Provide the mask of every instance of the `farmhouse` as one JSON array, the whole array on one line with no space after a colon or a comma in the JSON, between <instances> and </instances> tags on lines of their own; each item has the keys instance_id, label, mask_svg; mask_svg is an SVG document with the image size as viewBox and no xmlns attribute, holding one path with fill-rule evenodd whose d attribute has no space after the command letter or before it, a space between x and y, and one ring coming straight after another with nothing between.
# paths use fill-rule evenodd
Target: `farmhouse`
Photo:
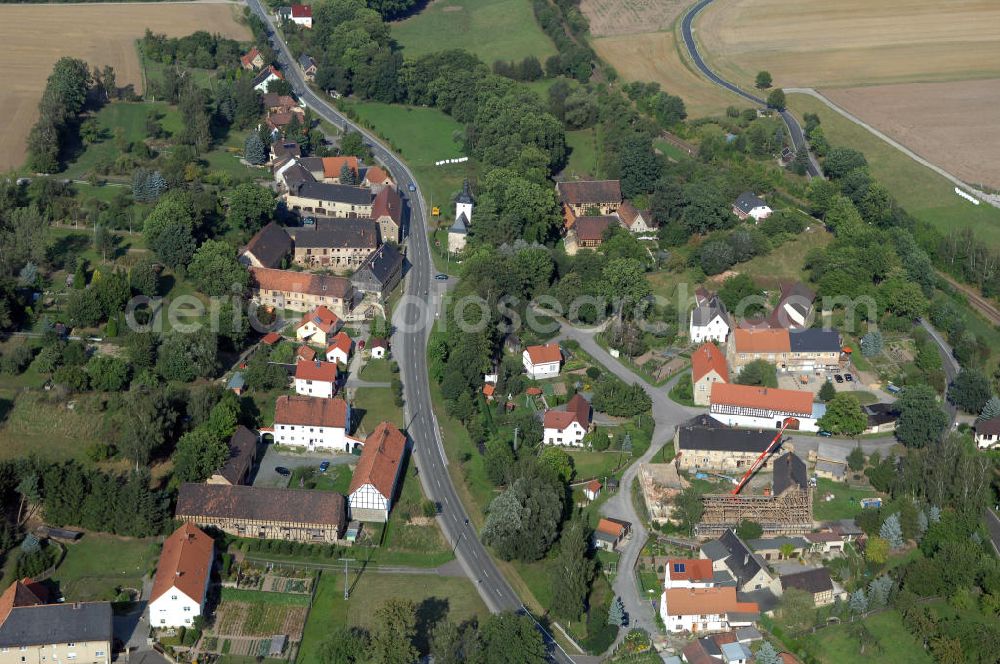
<instances>
[{"instance_id":1,"label":"farmhouse","mask_svg":"<svg viewBox=\"0 0 1000 664\"><path fill-rule=\"evenodd\" d=\"M674 588L665 590L661 598L660 615L668 632L677 633L687 631L694 633L699 632L728 630L753 625L759 614L758 604L751 602L742 602L737 599L737 590L731 587L710 587L708 588Z\"/></svg>"},{"instance_id":2,"label":"farmhouse","mask_svg":"<svg viewBox=\"0 0 1000 664\"><path fill-rule=\"evenodd\" d=\"M295 378L295 390L297 395L327 398L331 398L336 394L338 385L338 371L336 362L326 362L319 360L308 361L304 360L299 360L296 365Z\"/></svg>"},{"instance_id":3,"label":"farmhouse","mask_svg":"<svg viewBox=\"0 0 1000 664\"><path fill-rule=\"evenodd\" d=\"M386 298L398 284L402 277L404 261L403 256L395 244L384 244L372 252L358 268L351 278L352 285L359 293L372 293L382 299Z\"/></svg>"},{"instance_id":4,"label":"farmhouse","mask_svg":"<svg viewBox=\"0 0 1000 664\"><path fill-rule=\"evenodd\" d=\"M739 196L733 203L732 210L742 221L751 218L756 222L758 222L769 217L772 213L772 209L760 198L750 191L746 191Z\"/></svg>"},{"instance_id":5,"label":"farmhouse","mask_svg":"<svg viewBox=\"0 0 1000 664\"><path fill-rule=\"evenodd\" d=\"M576 218L574 226L569 232L567 245L571 245L575 242L576 248L584 248L595 249L601 246L609 229L619 224L616 216L581 216ZM568 248L567 253L572 252Z\"/></svg>"},{"instance_id":6,"label":"farmhouse","mask_svg":"<svg viewBox=\"0 0 1000 664\"><path fill-rule=\"evenodd\" d=\"M402 201L394 186L382 186L376 194L372 204L371 218L378 224L382 242L388 242L399 243L401 239L402 217ZM369 168L369 172L373 169Z\"/></svg>"},{"instance_id":7,"label":"farmhouse","mask_svg":"<svg viewBox=\"0 0 1000 664\"><path fill-rule=\"evenodd\" d=\"M382 421L366 439L365 444L352 478L348 493L349 514L352 520L387 523L401 473L407 445L405 435L389 421Z\"/></svg>"},{"instance_id":8,"label":"farmhouse","mask_svg":"<svg viewBox=\"0 0 1000 664\"><path fill-rule=\"evenodd\" d=\"M280 268L292 250L292 240L284 228L272 221L255 234L239 254L239 259L242 264L253 267Z\"/></svg>"},{"instance_id":9,"label":"farmhouse","mask_svg":"<svg viewBox=\"0 0 1000 664\"><path fill-rule=\"evenodd\" d=\"M766 431L726 428L710 417L703 415L694 418L677 429L674 439L678 466L684 470L695 470L708 469L726 472L739 470L743 472L766 450L774 437L774 431ZM767 466L766 459L763 467Z\"/></svg>"},{"instance_id":10,"label":"farmhouse","mask_svg":"<svg viewBox=\"0 0 1000 664\"><path fill-rule=\"evenodd\" d=\"M245 54L241 56L241 65L244 70L250 71L259 69L263 67L265 63L262 55L256 46L252 46L250 50Z\"/></svg>"},{"instance_id":11,"label":"farmhouse","mask_svg":"<svg viewBox=\"0 0 1000 664\"><path fill-rule=\"evenodd\" d=\"M203 614L214 557L214 540L197 527L186 522L164 541L152 588L149 604L149 619L152 627L175 627L190 626L196 618Z\"/></svg>"},{"instance_id":12,"label":"farmhouse","mask_svg":"<svg viewBox=\"0 0 1000 664\"><path fill-rule=\"evenodd\" d=\"M631 232L637 234L655 232L658 227L654 222L651 214L648 210L644 211L637 210L631 202L626 200L622 202L617 212L618 217L622 226Z\"/></svg>"},{"instance_id":13,"label":"farmhouse","mask_svg":"<svg viewBox=\"0 0 1000 664\"><path fill-rule=\"evenodd\" d=\"M1000 445L1000 417L996 417L991 419L975 423L975 441L978 449L992 449Z\"/></svg>"},{"instance_id":14,"label":"farmhouse","mask_svg":"<svg viewBox=\"0 0 1000 664\"><path fill-rule=\"evenodd\" d=\"M312 268L326 268L338 271L350 270L356 268L379 246L378 226L369 219L340 219L318 218L313 225L300 228L290 229L293 237L293 264Z\"/></svg>"},{"instance_id":15,"label":"farmhouse","mask_svg":"<svg viewBox=\"0 0 1000 664\"><path fill-rule=\"evenodd\" d=\"M729 375L725 356L715 344L708 342L700 346L691 356L693 398L695 405L709 406L712 385L717 382L729 383Z\"/></svg>"},{"instance_id":16,"label":"farmhouse","mask_svg":"<svg viewBox=\"0 0 1000 664\"><path fill-rule=\"evenodd\" d=\"M802 537L777 536L779 537L759 538L750 540L746 542L758 555L763 557L765 561L800 558L810 547L809 542Z\"/></svg>"},{"instance_id":17,"label":"farmhouse","mask_svg":"<svg viewBox=\"0 0 1000 664\"><path fill-rule=\"evenodd\" d=\"M585 435L589 432L591 423L591 403L579 394L575 394L568 402L565 411L547 410L544 415L543 424L543 440L546 445L552 445L582 447Z\"/></svg>"},{"instance_id":18,"label":"farmhouse","mask_svg":"<svg viewBox=\"0 0 1000 664\"><path fill-rule=\"evenodd\" d=\"M351 337L345 331L340 331L334 337L331 344L326 349L325 355L327 362L334 362L347 365L349 360L353 345Z\"/></svg>"},{"instance_id":19,"label":"farmhouse","mask_svg":"<svg viewBox=\"0 0 1000 664\"><path fill-rule=\"evenodd\" d=\"M557 343L529 346L522 352L522 361L526 374L533 379L540 379L558 376L562 359L561 350Z\"/></svg>"},{"instance_id":20,"label":"farmhouse","mask_svg":"<svg viewBox=\"0 0 1000 664\"><path fill-rule=\"evenodd\" d=\"M321 305L305 315L295 328L297 340L320 345L326 345L340 329L343 324L340 318L326 307Z\"/></svg>"},{"instance_id":21,"label":"farmhouse","mask_svg":"<svg viewBox=\"0 0 1000 664\"><path fill-rule=\"evenodd\" d=\"M619 180L605 180L603 181L586 181L560 182L556 183L556 191L564 211L565 226L568 231L573 227L578 217L589 215L608 215L617 212L623 201Z\"/></svg>"},{"instance_id":22,"label":"farmhouse","mask_svg":"<svg viewBox=\"0 0 1000 664\"><path fill-rule=\"evenodd\" d=\"M815 606L825 606L834 602L834 589L829 570L824 567L816 568L790 574L782 575L780 579L782 592L794 587L811 595Z\"/></svg>"},{"instance_id":23,"label":"farmhouse","mask_svg":"<svg viewBox=\"0 0 1000 664\"><path fill-rule=\"evenodd\" d=\"M293 211L343 218L370 217L372 213L372 197L368 189L341 184L333 184L321 182L289 182L286 176L288 190L284 196L288 208Z\"/></svg>"},{"instance_id":24,"label":"farmhouse","mask_svg":"<svg viewBox=\"0 0 1000 664\"><path fill-rule=\"evenodd\" d=\"M251 296L262 306L305 312L322 305L327 307L340 318L349 318L354 306L354 288L348 279L340 277L264 268L251 267Z\"/></svg>"},{"instance_id":25,"label":"farmhouse","mask_svg":"<svg viewBox=\"0 0 1000 664\"><path fill-rule=\"evenodd\" d=\"M297 159L301 157L301 148L297 142L280 140L272 142L269 149L270 163L273 172L280 170L282 167L290 165Z\"/></svg>"},{"instance_id":26,"label":"farmhouse","mask_svg":"<svg viewBox=\"0 0 1000 664\"><path fill-rule=\"evenodd\" d=\"M66 661L82 664L109 664L112 659L112 641L113 637L112 608L110 602L71 602L48 604L48 592L44 586L27 578L14 581L0 597L0 664L39 664Z\"/></svg>"},{"instance_id":27,"label":"farmhouse","mask_svg":"<svg viewBox=\"0 0 1000 664\"><path fill-rule=\"evenodd\" d=\"M770 573L762 558L753 552L736 534L734 530L730 529L723 532L719 538L705 543L700 550L700 558L711 560L714 571L727 573L736 582L733 591L750 592L767 588L775 590L778 586L775 579Z\"/></svg>"},{"instance_id":28,"label":"farmhouse","mask_svg":"<svg viewBox=\"0 0 1000 664\"><path fill-rule=\"evenodd\" d=\"M283 395L278 397L276 404L273 430L274 442L278 444L305 448L311 451L317 449L341 450L348 452L360 444L347 436L350 422L350 406L345 400L338 398L325 398L297 395Z\"/></svg>"},{"instance_id":29,"label":"farmhouse","mask_svg":"<svg viewBox=\"0 0 1000 664\"><path fill-rule=\"evenodd\" d=\"M311 6L307 5L293 5L280 7L276 11L276 15L279 21L290 21L305 28L312 28L312 13Z\"/></svg>"},{"instance_id":30,"label":"farmhouse","mask_svg":"<svg viewBox=\"0 0 1000 664\"><path fill-rule=\"evenodd\" d=\"M243 425L239 425L229 439L229 455L222 467L215 472L206 482L212 484L248 484L256 458L258 439L258 435Z\"/></svg>"},{"instance_id":31,"label":"farmhouse","mask_svg":"<svg viewBox=\"0 0 1000 664\"><path fill-rule=\"evenodd\" d=\"M318 159L320 167L314 171L314 176L320 181L325 183L349 185L353 186L353 183L357 181L360 165L358 158L350 155L340 155L342 156L323 157ZM345 165L349 172L353 182L342 182L341 179Z\"/></svg>"},{"instance_id":32,"label":"farmhouse","mask_svg":"<svg viewBox=\"0 0 1000 664\"><path fill-rule=\"evenodd\" d=\"M726 426L762 429L778 429L787 421L788 429L818 432L817 420L827 411L825 404L814 404L812 392L720 383L712 384L710 399L710 415Z\"/></svg>"},{"instance_id":33,"label":"farmhouse","mask_svg":"<svg viewBox=\"0 0 1000 664\"><path fill-rule=\"evenodd\" d=\"M346 522L344 497L334 492L241 486L231 486L185 483L179 488L175 519L205 527L214 527L231 535L242 537L320 543L337 543L343 534Z\"/></svg>"},{"instance_id":34,"label":"farmhouse","mask_svg":"<svg viewBox=\"0 0 1000 664\"><path fill-rule=\"evenodd\" d=\"M385 170L380 167L372 165L366 168L364 177L361 184L375 193L379 192L386 187L394 187L394 183L391 177Z\"/></svg>"},{"instance_id":35,"label":"farmhouse","mask_svg":"<svg viewBox=\"0 0 1000 664\"><path fill-rule=\"evenodd\" d=\"M697 305L690 313L689 326L689 336L692 343L699 343L707 341L713 341L719 343L726 343L731 327L730 318L725 306L717 296L713 295L705 299L699 301Z\"/></svg>"}]
</instances>

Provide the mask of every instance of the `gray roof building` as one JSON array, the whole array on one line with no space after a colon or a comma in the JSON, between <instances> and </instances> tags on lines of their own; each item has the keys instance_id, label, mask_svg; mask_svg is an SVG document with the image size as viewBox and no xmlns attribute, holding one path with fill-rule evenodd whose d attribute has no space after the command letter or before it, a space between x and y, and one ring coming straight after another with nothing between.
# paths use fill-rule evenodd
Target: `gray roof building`
<instances>
[{"instance_id":1,"label":"gray roof building","mask_svg":"<svg viewBox=\"0 0 1000 664\"><path fill-rule=\"evenodd\" d=\"M379 231L377 223L369 219L355 218L317 218L315 226L289 229L292 235L296 249L303 248L369 248L373 250L379 246Z\"/></svg>"},{"instance_id":2,"label":"gray roof building","mask_svg":"<svg viewBox=\"0 0 1000 664\"><path fill-rule=\"evenodd\" d=\"M808 491L808 478L806 464L796 455L790 452L775 459L772 465L773 469L773 492L777 497L793 486Z\"/></svg>"},{"instance_id":3,"label":"gray roof building","mask_svg":"<svg viewBox=\"0 0 1000 664\"><path fill-rule=\"evenodd\" d=\"M698 306L692 312L692 323L696 326L706 326L714 320L718 316L722 318L725 323L731 327L728 313L724 304L718 297L713 295Z\"/></svg>"},{"instance_id":4,"label":"gray roof building","mask_svg":"<svg viewBox=\"0 0 1000 664\"><path fill-rule=\"evenodd\" d=\"M796 588L814 594L833 590L833 584L830 575L829 570L824 567L821 567L781 576L780 579L783 591L789 588Z\"/></svg>"},{"instance_id":5,"label":"gray roof building","mask_svg":"<svg viewBox=\"0 0 1000 664\"><path fill-rule=\"evenodd\" d=\"M729 529L717 540L704 544L701 549L702 553L715 562L722 561L736 580L738 589L743 587L763 571L767 575L767 569L765 564L758 554L754 553L736 534L734 530Z\"/></svg>"},{"instance_id":6,"label":"gray roof building","mask_svg":"<svg viewBox=\"0 0 1000 664\"><path fill-rule=\"evenodd\" d=\"M363 292L374 292L384 295L392 290L401 278L404 264L404 257L395 244L383 244L371 254L352 276L351 280L356 290Z\"/></svg>"},{"instance_id":7,"label":"gray roof building","mask_svg":"<svg viewBox=\"0 0 1000 664\"><path fill-rule=\"evenodd\" d=\"M315 182L305 182L300 184L294 189L294 194L300 197L355 205L368 206L372 204L372 196L368 189L346 185Z\"/></svg>"},{"instance_id":8,"label":"gray roof building","mask_svg":"<svg viewBox=\"0 0 1000 664\"><path fill-rule=\"evenodd\" d=\"M456 197L455 202L462 204L473 204L474 200L471 194L469 179L464 179L463 186L461 193Z\"/></svg>"},{"instance_id":9,"label":"gray roof building","mask_svg":"<svg viewBox=\"0 0 1000 664\"><path fill-rule=\"evenodd\" d=\"M461 213L455 220L449 229L448 233L464 234L468 233L469 222L465 214Z\"/></svg>"},{"instance_id":10,"label":"gray roof building","mask_svg":"<svg viewBox=\"0 0 1000 664\"><path fill-rule=\"evenodd\" d=\"M316 62L314 58L306 54L299 55L298 62L303 69L307 70L312 67L316 67Z\"/></svg>"},{"instance_id":11,"label":"gray roof building","mask_svg":"<svg viewBox=\"0 0 1000 664\"><path fill-rule=\"evenodd\" d=\"M254 235L248 243L243 253L251 255L263 267L275 268L281 266L282 260L292 251L292 241L285 229L274 222L270 222Z\"/></svg>"},{"instance_id":12,"label":"gray roof building","mask_svg":"<svg viewBox=\"0 0 1000 664\"><path fill-rule=\"evenodd\" d=\"M80 603L44 604L32 606L14 606L0 626L0 648L45 645L57 643L111 642L113 634L111 603L105 602L87 602Z\"/></svg>"},{"instance_id":13,"label":"gray roof building","mask_svg":"<svg viewBox=\"0 0 1000 664\"><path fill-rule=\"evenodd\" d=\"M758 207L766 206L765 201L750 191L746 191L739 195L734 204L738 209L747 214L754 209Z\"/></svg>"},{"instance_id":14,"label":"gray roof building","mask_svg":"<svg viewBox=\"0 0 1000 664\"><path fill-rule=\"evenodd\" d=\"M832 330L813 328L789 330L790 352L832 352L839 353L841 349L840 336L838 330ZM788 306L798 306L789 301ZM808 311L802 314L807 315Z\"/></svg>"},{"instance_id":15,"label":"gray roof building","mask_svg":"<svg viewBox=\"0 0 1000 664\"><path fill-rule=\"evenodd\" d=\"M746 452L762 453L767 449L774 437L774 432L727 428L718 424L712 425L713 419L707 416L699 416L678 428L678 450L690 451L695 450Z\"/></svg>"}]
</instances>

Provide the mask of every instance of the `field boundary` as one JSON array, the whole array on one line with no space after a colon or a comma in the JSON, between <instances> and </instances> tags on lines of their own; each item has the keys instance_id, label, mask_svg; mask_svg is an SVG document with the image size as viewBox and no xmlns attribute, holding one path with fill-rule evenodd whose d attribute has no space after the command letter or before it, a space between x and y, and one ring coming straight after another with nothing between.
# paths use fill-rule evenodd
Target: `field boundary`
<instances>
[{"instance_id":1,"label":"field boundary","mask_svg":"<svg viewBox=\"0 0 1000 664\"><path fill-rule=\"evenodd\" d=\"M813 97L820 101L834 111L863 128L920 164L928 168L987 203L1000 209L1000 196L992 195L977 189L941 167L920 156L912 150L838 105L818 91L812 88L783 88L787 94L801 94Z\"/></svg>"}]
</instances>

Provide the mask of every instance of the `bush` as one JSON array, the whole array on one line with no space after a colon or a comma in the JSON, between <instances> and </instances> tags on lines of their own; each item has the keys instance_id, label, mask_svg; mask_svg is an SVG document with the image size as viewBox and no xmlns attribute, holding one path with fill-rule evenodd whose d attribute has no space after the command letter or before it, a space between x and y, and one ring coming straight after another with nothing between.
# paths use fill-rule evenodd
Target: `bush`
<instances>
[{"instance_id":1,"label":"bush","mask_svg":"<svg viewBox=\"0 0 1000 664\"><path fill-rule=\"evenodd\" d=\"M424 500L421 505L423 516L427 518L432 518L436 516L437 512L437 506L435 502L431 500Z\"/></svg>"},{"instance_id":2,"label":"bush","mask_svg":"<svg viewBox=\"0 0 1000 664\"><path fill-rule=\"evenodd\" d=\"M0 356L0 373L11 375L19 375L28 367L34 358L34 350L26 344L20 344L15 346L7 353Z\"/></svg>"},{"instance_id":3,"label":"bush","mask_svg":"<svg viewBox=\"0 0 1000 664\"><path fill-rule=\"evenodd\" d=\"M586 374L590 379L594 380L598 379L601 375L600 369L596 367L591 366L586 369Z\"/></svg>"}]
</instances>

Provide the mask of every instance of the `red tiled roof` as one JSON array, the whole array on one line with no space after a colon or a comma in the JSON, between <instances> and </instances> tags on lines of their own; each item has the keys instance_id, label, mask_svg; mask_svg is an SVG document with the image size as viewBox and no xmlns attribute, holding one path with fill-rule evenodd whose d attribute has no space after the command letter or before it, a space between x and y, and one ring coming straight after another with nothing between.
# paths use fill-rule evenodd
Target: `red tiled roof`
<instances>
[{"instance_id":1,"label":"red tiled roof","mask_svg":"<svg viewBox=\"0 0 1000 664\"><path fill-rule=\"evenodd\" d=\"M42 598L31 589L33 583L31 579L26 578L23 580L17 580L8 587L0 597L0 626L5 621L13 608L24 606L34 606L41 605L45 603Z\"/></svg>"},{"instance_id":2,"label":"red tiled roof","mask_svg":"<svg viewBox=\"0 0 1000 664\"><path fill-rule=\"evenodd\" d=\"M602 484L598 480L594 479L589 482L585 485L585 489L589 490L590 492L595 493L602 488Z\"/></svg>"},{"instance_id":3,"label":"red tiled roof","mask_svg":"<svg viewBox=\"0 0 1000 664\"><path fill-rule=\"evenodd\" d=\"M612 536L617 538L623 536L625 532L625 527L621 524L605 518L601 518L596 529L598 531Z\"/></svg>"},{"instance_id":4,"label":"red tiled roof","mask_svg":"<svg viewBox=\"0 0 1000 664\"><path fill-rule=\"evenodd\" d=\"M276 332L270 332L262 338L261 342L266 345L273 345L281 340L281 335Z\"/></svg>"},{"instance_id":5,"label":"red tiled roof","mask_svg":"<svg viewBox=\"0 0 1000 664\"><path fill-rule=\"evenodd\" d=\"M739 353L781 353L790 352L790 337L787 329L742 329L738 328L734 331L733 342L735 351Z\"/></svg>"},{"instance_id":6,"label":"red tiled roof","mask_svg":"<svg viewBox=\"0 0 1000 664\"><path fill-rule=\"evenodd\" d=\"M618 225L617 218L610 216L579 216L575 222L574 227L578 240L582 242L594 242L602 240L606 231L612 227Z\"/></svg>"},{"instance_id":7,"label":"red tiled roof","mask_svg":"<svg viewBox=\"0 0 1000 664\"><path fill-rule=\"evenodd\" d=\"M398 224L401 222L401 210L402 206L401 199L398 192L393 187L384 187L375 197L372 204L373 207L371 215L372 219L377 220L383 217L389 217Z\"/></svg>"},{"instance_id":8,"label":"red tiled roof","mask_svg":"<svg viewBox=\"0 0 1000 664\"><path fill-rule=\"evenodd\" d=\"M713 564L711 559L670 559L667 564L666 572L671 580L704 581L711 581L713 578ZM675 565L683 565L683 571L675 571Z\"/></svg>"},{"instance_id":9,"label":"red tiled roof","mask_svg":"<svg viewBox=\"0 0 1000 664\"><path fill-rule=\"evenodd\" d=\"M346 428L348 407L347 402L340 398L324 398L295 395L283 395L278 397L275 408L275 416L274 420L276 424L310 425L341 428Z\"/></svg>"},{"instance_id":10,"label":"red tiled roof","mask_svg":"<svg viewBox=\"0 0 1000 664\"><path fill-rule=\"evenodd\" d=\"M622 199L620 180L605 180L601 181L581 181L556 183L561 202L569 204L578 205L605 203L620 203Z\"/></svg>"},{"instance_id":11,"label":"red tiled roof","mask_svg":"<svg viewBox=\"0 0 1000 664\"><path fill-rule=\"evenodd\" d=\"M807 391L789 390L715 382L712 386L710 401L712 405L726 405L794 413L810 416L813 410L813 394Z\"/></svg>"},{"instance_id":12,"label":"red tiled roof","mask_svg":"<svg viewBox=\"0 0 1000 664\"><path fill-rule=\"evenodd\" d=\"M1000 417L996 417L991 419L979 422L975 424L975 430L978 435L995 435L1000 434Z\"/></svg>"},{"instance_id":13,"label":"red tiled roof","mask_svg":"<svg viewBox=\"0 0 1000 664\"><path fill-rule=\"evenodd\" d=\"M359 169L359 163L357 157L353 156L336 156L334 157L323 157L322 160L324 178L328 178L332 179L339 178L343 166L346 164L350 170L357 174Z\"/></svg>"},{"instance_id":14,"label":"red tiled roof","mask_svg":"<svg viewBox=\"0 0 1000 664\"><path fill-rule=\"evenodd\" d=\"M374 337L369 340L369 349L378 348L388 348L388 343L386 339L382 338L376 338Z\"/></svg>"},{"instance_id":15,"label":"red tiled roof","mask_svg":"<svg viewBox=\"0 0 1000 664\"><path fill-rule=\"evenodd\" d=\"M301 293L345 299L350 296L353 288L349 279L341 277L267 268L250 267L252 280L260 290L297 293Z\"/></svg>"},{"instance_id":16,"label":"red tiled roof","mask_svg":"<svg viewBox=\"0 0 1000 664\"><path fill-rule=\"evenodd\" d=\"M165 540L154 579L150 601L154 601L169 590L175 587L193 600L200 603L204 598L207 578L210 572L214 556L214 543L211 537L192 524L186 523Z\"/></svg>"},{"instance_id":17,"label":"red tiled roof","mask_svg":"<svg viewBox=\"0 0 1000 664\"><path fill-rule=\"evenodd\" d=\"M495 392L495 385L487 383L483 385L482 391L484 395L488 397L493 395Z\"/></svg>"},{"instance_id":18,"label":"red tiled roof","mask_svg":"<svg viewBox=\"0 0 1000 664\"><path fill-rule=\"evenodd\" d=\"M406 439L404 434L390 422L384 421L366 438L364 447L353 475L348 494L352 494L366 484L371 484L383 497L391 498L393 494L394 484L406 447Z\"/></svg>"},{"instance_id":19,"label":"red tiled roof","mask_svg":"<svg viewBox=\"0 0 1000 664\"><path fill-rule=\"evenodd\" d=\"M241 62L244 67L248 67L251 63L260 53L256 46L253 46L248 52L241 57Z\"/></svg>"},{"instance_id":20,"label":"red tiled roof","mask_svg":"<svg viewBox=\"0 0 1000 664\"><path fill-rule=\"evenodd\" d=\"M291 16L297 18L306 18L312 16L311 6L307 5L291 5Z\"/></svg>"},{"instance_id":21,"label":"red tiled roof","mask_svg":"<svg viewBox=\"0 0 1000 664\"><path fill-rule=\"evenodd\" d=\"M342 350L345 354L349 355L353 344L351 337L345 331L341 331L336 334L331 343L326 350L326 354L329 355L333 350L337 349Z\"/></svg>"},{"instance_id":22,"label":"red tiled roof","mask_svg":"<svg viewBox=\"0 0 1000 664\"><path fill-rule=\"evenodd\" d=\"M728 371L725 354L713 343L707 342L698 348L692 356L691 360L692 370L692 381L696 383L713 369L725 383L729 381Z\"/></svg>"},{"instance_id":23,"label":"red tiled roof","mask_svg":"<svg viewBox=\"0 0 1000 664\"><path fill-rule=\"evenodd\" d=\"M336 383L338 370L336 362L326 362L318 360L299 360L296 365L295 379L320 381L332 383Z\"/></svg>"},{"instance_id":24,"label":"red tiled roof","mask_svg":"<svg viewBox=\"0 0 1000 664\"><path fill-rule=\"evenodd\" d=\"M735 587L712 587L710 588L678 588L666 590L666 602L667 614L672 616L737 613L759 613L759 606L753 602L738 602Z\"/></svg>"},{"instance_id":25,"label":"red tiled roof","mask_svg":"<svg viewBox=\"0 0 1000 664\"><path fill-rule=\"evenodd\" d=\"M321 305L312 311L305 314L295 329L297 330L308 323L312 323L323 332L327 333L336 328L340 322L340 318L325 306Z\"/></svg>"},{"instance_id":26,"label":"red tiled roof","mask_svg":"<svg viewBox=\"0 0 1000 664\"><path fill-rule=\"evenodd\" d=\"M536 396L542 394L542 389L533 386L526 389L526 394L530 396Z\"/></svg>"},{"instance_id":27,"label":"red tiled roof","mask_svg":"<svg viewBox=\"0 0 1000 664\"><path fill-rule=\"evenodd\" d=\"M544 415L543 426L546 428L553 428L561 431L566 429L573 421L578 422L585 430L589 427L591 419L590 415L591 405L586 399L579 394L575 394L568 403L565 411L547 410Z\"/></svg>"},{"instance_id":28,"label":"red tiled roof","mask_svg":"<svg viewBox=\"0 0 1000 664\"><path fill-rule=\"evenodd\" d=\"M310 347L303 345L298 348L296 354L297 358L308 361L314 360L316 356L316 351Z\"/></svg>"},{"instance_id":29,"label":"red tiled roof","mask_svg":"<svg viewBox=\"0 0 1000 664\"><path fill-rule=\"evenodd\" d=\"M556 362L561 362L562 358L561 352L559 344L552 344L528 346L525 350L528 354L530 361L534 365Z\"/></svg>"},{"instance_id":30,"label":"red tiled roof","mask_svg":"<svg viewBox=\"0 0 1000 664\"><path fill-rule=\"evenodd\" d=\"M366 169L365 180L366 181L371 184L392 183L392 179L385 170L377 166L371 166Z\"/></svg>"}]
</instances>

